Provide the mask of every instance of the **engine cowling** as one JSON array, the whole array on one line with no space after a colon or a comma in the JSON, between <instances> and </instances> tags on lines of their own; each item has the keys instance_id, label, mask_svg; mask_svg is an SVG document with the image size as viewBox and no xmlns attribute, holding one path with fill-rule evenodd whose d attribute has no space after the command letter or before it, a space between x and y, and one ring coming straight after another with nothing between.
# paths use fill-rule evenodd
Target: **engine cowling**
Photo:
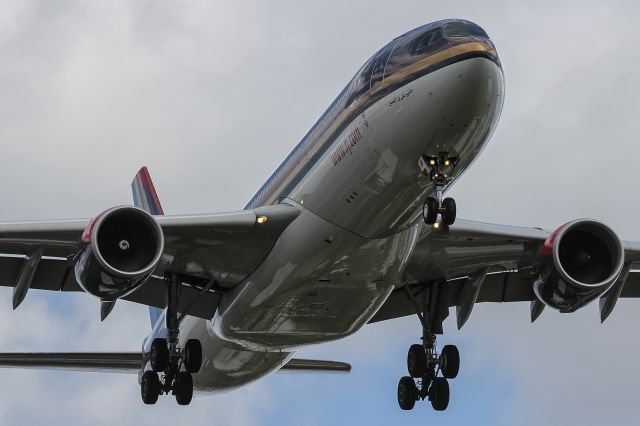
<instances>
[{"instance_id":1,"label":"engine cowling","mask_svg":"<svg viewBox=\"0 0 640 426\"><path fill-rule=\"evenodd\" d=\"M157 221L146 211L131 206L120 206L105 211L92 220L82 235L80 251L75 263L75 274L77 282L84 291L106 301L114 300L127 295L144 283L158 265L164 249L164 238L162 230Z\"/></svg>"},{"instance_id":2,"label":"engine cowling","mask_svg":"<svg viewBox=\"0 0 640 426\"><path fill-rule=\"evenodd\" d=\"M587 219L581 219L567 223L555 231L541 247L534 270L534 293L546 305L562 312L573 312L604 294L615 282L621 273L624 260L624 250L620 239L608 226L598 221Z\"/></svg>"}]
</instances>

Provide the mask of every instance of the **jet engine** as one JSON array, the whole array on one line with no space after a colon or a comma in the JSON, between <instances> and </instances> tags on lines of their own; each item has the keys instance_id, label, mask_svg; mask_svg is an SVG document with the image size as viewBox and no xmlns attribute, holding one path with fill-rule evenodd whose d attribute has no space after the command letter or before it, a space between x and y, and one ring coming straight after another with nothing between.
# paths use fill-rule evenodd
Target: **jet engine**
<instances>
[{"instance_id":1,"label":"jet engine","mask_svg":"<svg viewBox=\"0 0 640 426\"><path fill-rule=\"evenodd\" d=\"M573 312L604 294L615 282L621 273L624 259L624 250L620 239L607 225L594 220L583 219L570 222L556 230L545 242L541 248L536 263L533 288L536 295L544 304L562 312Z\"/></svg>"},{"instance_id":2,"label":"jet engine","mask_svg":"<svg viewBox=\"0 0 640 426\"><path fill-rule=\"evenodd\" d=\"M150 214L138 208L127 206L121 206L107 210L92 220L82 235L80 250L75 263L75 274L77 282L84 291L106 301L111 301L129 294L146 281L157 266L164 250L164 237L160 225Z\"/></svg>"}]
</instances>

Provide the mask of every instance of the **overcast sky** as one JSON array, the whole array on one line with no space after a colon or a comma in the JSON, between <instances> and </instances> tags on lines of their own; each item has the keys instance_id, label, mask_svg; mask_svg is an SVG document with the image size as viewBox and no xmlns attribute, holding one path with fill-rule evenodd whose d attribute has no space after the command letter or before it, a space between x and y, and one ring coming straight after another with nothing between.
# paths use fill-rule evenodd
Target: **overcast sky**
<instances>
[{"instance_id":1,"label":"overcast sky","mask_svg":"<svg viewBox=\"0 0 640 426\"><path fill-rule=\"evenodd\" d=\"M506 98L499 126L483 156L453 189L460 217L501 223L552 228L578 216L604 220L626 239L640 239L639 105L637 26L640 10L630 2L532 2L334 1L104 1L100 2L0 0L0 220L42 219L88 217L116 204L130 203L130 181L140 165L148 165L167 214L222 211L240 209L311 126L365 60L394 37L427 22L458 16L479 23L494 40L505 69ZM452 381L449 411L437 414L424 402L411 412L402 412L396 405L396 383L405 372L406 349L420 337L418 319L410 318L369 326L343 341L306 349L300 355L350 361L354 368L350 376L275 375L248 388L220 396L195 399L190 407L177 407L173 398L161 398L157 406L143 406L135 376L0 370L0 424L13 425L43 423L55 425L167 424L171 421L194 424L408 424L567 425L636 424L640 382L638 325L640 321L640 301L622 301L602 326L594 304L570 316L547 311L534 325L529 324L529 304L479 305L461 332L450 317L440 343L457 343L463 356L460 377ZM31 293L17 312L11 311L11 290L0 291L0 350L137 350L149 328L146 308L121 302L104 324L99 323L99 302L85 295Z\"/></svg>"}]
</instances>

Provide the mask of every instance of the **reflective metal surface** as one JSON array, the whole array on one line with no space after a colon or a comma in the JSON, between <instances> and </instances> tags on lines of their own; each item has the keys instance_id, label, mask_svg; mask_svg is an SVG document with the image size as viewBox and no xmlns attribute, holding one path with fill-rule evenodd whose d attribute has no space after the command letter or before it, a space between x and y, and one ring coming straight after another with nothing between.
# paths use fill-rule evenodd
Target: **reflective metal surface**
<instances>
[{"instance_id":1,"label":"reflective metal surface","mask_svg":"<svg viewBox=\"0 0 640 426\"><path fill-rule=\"evenodd\" d=\"M547 231L487 225L459 220L452 226L439 229L423 225L421 214L423 199L434 194L434 185L422 175L418 162L422 155L458 157L455 167L447 169L454 181L474 162L487 143L498 121L504 97L503 72L493 43L479 26L464 20L446 20L422 26L391 41L366 62L325 113L248 204L249 210L227 214L158 218L167 244L155 276L126 298L152 306L164 306L164 272L168 270L191 277L214 280L221 290L200 295L200 288L183 287L181 291L189 300L181 301L177 310L185 310L191 297L198 302L180 324L180 343L199 338L203 348L203 365L193 378L197 392L222 392L246 385L284 367L300 346L346 337L371 322L415 313L398 288L436 280L449 280L449 306L459 306L458 324L464 324L476 302L533 300L532 283L520 272L498 273L532 266L542 242L550 235ZM62 256L57 265L44 258L33 279L33 288L72 289L64 280L64 258L71 253L84 221L0 225L0 249L23 257L0 260L0 277L14 284L25 255L44 245L44 255ZM152 338L167 335L162 315L144 344L143 353L148 352ZM624 243L626 259L640 260L640 244ZM640 296L640 289L621 288L620 297ZM45 272L56 278L55 285L45 283Z\"/></svg>"},{"instance_id":2,"label":"reflective metal surface","mask_svg":"<svg viewBox=\"0 0 640 426\"><path fill-rule=\"evenodd\" d=\"M572 312L584 306L602 295L614 285L622 273L624 258L623 246L619 238L609 227L598 221L581 219L565 224L551 235L541 248L532 271L533 288L537 297L548 306L563 312Z\"/></svg>"}]
</instances>

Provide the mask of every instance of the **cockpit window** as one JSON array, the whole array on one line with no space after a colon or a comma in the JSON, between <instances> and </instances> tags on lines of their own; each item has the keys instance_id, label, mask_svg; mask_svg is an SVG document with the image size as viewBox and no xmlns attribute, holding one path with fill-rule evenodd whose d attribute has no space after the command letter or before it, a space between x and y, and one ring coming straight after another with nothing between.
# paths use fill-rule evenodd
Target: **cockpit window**
<instances>
[{"instance_id":1,"label":"cockpit window","mask_svg":"<svg viewBox=\"0 0 640 426\"><path fill-rule=\"evenodd\" d=\"M469 29L471 36L477 37L488 38L489 38L486 32L479 26L473 23L469 22L467 25Z\"/></svg>"},{"instance_id":2,"label":"cockpit window","mask_svg":"<svg viewBox=\"0 0 640 426\"><path fill-rule=\"evenodd\" d=\"M441 29L436 29L425 34L415 43L413 50L412 48L414 54L423 52L423 51L432 49L437 46L439 41L443 40L443 35Z\"/></svg>"},{"instance_id":3,"label":"cockpit window","mask_svg":"<svg viewBox=\"0 0 640 426\"><path fill-rule=\"evenodd\" d=\"M444 36L448 38L462 37L466 37L470 35L469 29L465 23L461 22L452 22L447 24L443 26Z\"/></svg>"}]
</instances>

